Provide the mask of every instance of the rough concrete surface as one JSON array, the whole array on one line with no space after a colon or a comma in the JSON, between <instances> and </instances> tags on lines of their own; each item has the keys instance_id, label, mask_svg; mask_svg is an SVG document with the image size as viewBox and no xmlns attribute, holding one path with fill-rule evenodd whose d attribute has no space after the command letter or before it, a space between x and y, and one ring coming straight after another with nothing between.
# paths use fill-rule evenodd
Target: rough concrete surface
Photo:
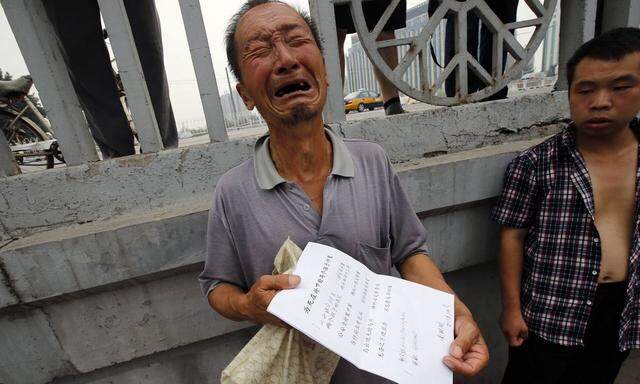
<instances>
[{"instance_id":1,"label":"rough concrete surface","mask_svg":"<svg viewBox=\"0 0 640 384\"><path fill-rule=\"evenodd\" d=\"M219 382L221 372L257 331L259 327L251 327L205 341L148 356L125 363L116 365L84 375L69 377L53 381L52 384L112 384L131 383L142 384L215 383Z\"/></svg>"},{"instance_id":2,"label":"rough concrete surface","mask_svg":"<svg viewBox=\"0 0 640 384\"><path fill-rule=\"evenodd\" d=\"M72 364L81 372L88 372L100 368L218 336L247 326L249 324L233 322L223 318L210 309L201 293L196 279L197 273L190 272L143 284L138 284L124 289L101 293L87 297L51 305L46 308L52 326L62 347L67 354Z\"/></svg>"},{"instance_id":3,"label":"rough concrete surface","mask_svg":"<svg viewBox=\"0 0 640 384\"><path fill-rule=\"evenodd\" d=\"M141 278L149 279L155 274L179 271L202 261L205 253L206 205L192 205L184 209L162 214L155 212L133 217L130 223L120 217L114 219L42 232L17 240L0 249L0 262L15 295L0 290L0 309L17 303L16 294L21 303L29 303L97 288L107 290L111 284ZM510 143L403 163L397 166L401 181L416 212L422 212L454 207L495 197L500 191L502 174L509 160L522 150L538 142L539 140ZM438 222L433 228L441 228L443 235L473 228L465 224L470 219L468 214L457 213L451 216L443 215L450 222ZM449 270L478 263L477 258L464 256L454 260L448 259L444 265ZM474 242L483 243L481 236L474 236Z\"/></svg>"},{"instance_id":4,"label":"rough concrete surface","mask_svg":"<svg viewBox=\"0 0 640 384\"><path fill-rule=\"evenodd\" d=\"M361 138L380 143L394 162L405 161L444 152L453 152L512 141L538 137L557 130L557 124L568 118L568 105L565 91L557 93L526 96L520 98L472 104L449 108L441 108L414 113L391 116L384 119L374 118L364 120L343 122L335 125L337 131L346 137Z\"/></svg>"},{"instance_id":5,"label":"rough concrete surface","mask_svg":"<svg viewBox=\"0 0 640 384\"><path fill-rule=\"evenodd\" d=\"M132 156L93 163L26 174L0 179L0 205L7 214L0 216L0 240L26 235L58 226L110 219L124 215L136 215L153 210L201 202L209 196L218 177L228 169L250 157L254 138L168 150L157 153ZM445 152L453 152L506 141L512 141L540 136L558 128L557 123L567 117L566 92L523 97L490 103L472 104L458 107L429 110L382 119L372 119L340 123L334 129L347 137L355 137L379 142L388 152L393 162L397 162Z\"/></svg>"},{"instance_id":6,"label":"rough concrete surface","mask_svg":"<svg viewBox=\"0 0 640 384\"><path fill-rule=\"evenodd\" d=\"M56 377L60 377L77 373L58 341L56 334L52 328L46 315L39 309L28 311L18 312L11 315L0 317L0 383L6 384L31 383L46 383Z\"/></svg>"},{"instance_id":7,"label":"rough concrete surface","mask_svg":"<svg viewBox=\"0 0 640 384\"><path fill-rule=\"evenodd\" d=\"M80 291L163 272L168 272L201 262L204 258L205 251L204 242L207 220L206 210L195 213L186 214L98 232L69 237L61 230L58 238L52 237L45 242L21 246L16 242L0 252L0 262L4 263L4 268L22 302L30 302ZM7 296L0 291L0 298ZM71 235L77 235L74 228ZM0 300L0 308L5 307Z\"/></svg>"},{"instance_id":8,"label":"rough concrete surface","mask_svg":"<svg viewBox=\"0 0 640 384\"><path fill-rule=\"evenodd\" d=\"M256 329L252 327L197 343L144 357L98 370L88 374L67 377L52 382L58 384L107 384L126 383L149 384L206 383L218 382L221 372L254 333ZM482 330L490 349L491 359L489 366L479 375L472 379L457 378L456 383L485 384L499 384L506 362L507 348L497 323L501 307L500 302L497 267L493 262L480 265L448 273L444 277L474 313L475 318ZM640 372L637 368L640 363L640 353L633 353L623 367L616 384L637 384Z\"/></svg>"}]
</instances>

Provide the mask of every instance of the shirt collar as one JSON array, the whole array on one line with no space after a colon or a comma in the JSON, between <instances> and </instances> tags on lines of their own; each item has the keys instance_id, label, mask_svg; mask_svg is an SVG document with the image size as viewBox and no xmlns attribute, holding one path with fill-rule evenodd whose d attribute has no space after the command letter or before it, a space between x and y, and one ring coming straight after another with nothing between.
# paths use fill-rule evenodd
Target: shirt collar
<instances>
[{"instance_id":1,"label":"shirt collar","mask_svg":"<svg viewBox=\"0 0 640 384\"><path fill-rule=\"evenodd\" d=\"M254 154L254 172L259 188L268 190L272 189L279 184L286 181L279 174L271 158L269 150L269 135L268 133L258 139L255 145ZM346 177L353 177L355 173L353 161L348 149L341 137L333 132L329 127L325 126L325 133L331 142L333 151L333 168L331 174Z\"/></svg>"}]
</instances>

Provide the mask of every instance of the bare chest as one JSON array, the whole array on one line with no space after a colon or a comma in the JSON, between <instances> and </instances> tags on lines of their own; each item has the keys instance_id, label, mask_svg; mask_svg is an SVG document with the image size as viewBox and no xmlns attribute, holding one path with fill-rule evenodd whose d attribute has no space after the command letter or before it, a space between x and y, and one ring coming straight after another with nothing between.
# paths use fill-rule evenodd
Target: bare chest
<instances>
[{"instance_id":1,"label":"bare chest","mask_svg":"<svg viewBox=\"0 0 640 384\"><path fill-rule=\"evenodd\" d=\"M623 281L627 277L636 203L635 199L636 183L637 155L634 151L632 154L615 159L608 159L604 161L585 157L593 189L595 206L594 223L599 235L601 251L601 262L598 282L606 282Z\"/></svg>"},{"instance_id":2,"label":"bare chest","mask_svg":"<svg viewBox=\"0 0 640 384\"><path fill-rule=\"evenodd\" d=\"M587 166L591 180L594 196L596 222L600 219L619 221L620 220L626 222L631 219L635 211L636 172L637 168L637 162L635 153L633 157L629 156L615 161L606 161L606 162L587 159Z\"/></svg>"}]
</instances>

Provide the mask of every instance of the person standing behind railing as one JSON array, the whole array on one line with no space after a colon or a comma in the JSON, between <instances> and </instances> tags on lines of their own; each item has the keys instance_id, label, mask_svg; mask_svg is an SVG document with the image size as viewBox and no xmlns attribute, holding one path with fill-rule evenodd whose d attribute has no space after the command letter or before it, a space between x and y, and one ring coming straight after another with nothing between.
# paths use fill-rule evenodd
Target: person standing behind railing
<instances>
[{"instance_id":1,"label":"person standing behind railing","mask_svg":"<svg viewBox=\"0 0 640 384\"><path fill-rule=\"evenodd\" d=\"M343 47L345 41L346 35L356 32L349 5L334 5L341 71L343 82L345 77L345 63ZM384 103L385 114L390 115L399 114L404 112L400 102L398 90L394 84L383 76L374 64L373 68L376 79L380 87L382 96ZM394 30L406 27L406 1L402 0L397 6L383 30L378 37L378 41L390 40L395 38ZM371 0L362 3L364 14L368 28L372 30L390 3L390 0ZM391 69L396 67L398 63L398 55L396 47L387 47L379 50L380 54Z\"/></svg>"},{"instance_id":2,"label":"person standing behind railing","mask_svg":"<svg viewBox=\"0 0 640 384\"><path fill-rule=\"evenodd\" d=\"M493 33L487 26L480 22L478 15L474 12L469 12L467 16L467 50L480 64L488 73L492 73L493 59ZM485 0L487 4L504 25L516 21L518 4L519 0ZM447 21L445 37L445 63L441 66L445 67L455 55L455 17L450 10L445 17ZM481 90L488 85L470 70L468 78L468 92L473 93ZM450 97L455 96L456 92L455 76L449 76L445 82L446 95ZM508 87L502 89L483 101L503 99L507 97ZM441 1L437 0L430 0L428 10L429 18L434 14ZM503 54L503 68L505 68L506 54Z\"/></svg>"},{"instance_id":3,"label":"person standing behind railing","mask_svg":"<svg viewBox=\"0 0 640 384\"><path fill-rule=\"evenodd\" d=\"M133 134L120 101L120 97L107 49L105 45L98 4L95 0L45 0L43 4L52 23L60 43L71 79L89 124L92 134L105 159L135 154ZM165 147L177 147L178 143L177 129L169 97L168 84L164 66L160 24L156 8L153 0L123 0L127 13L161 136Z\"/></svg>"}]
</instances>

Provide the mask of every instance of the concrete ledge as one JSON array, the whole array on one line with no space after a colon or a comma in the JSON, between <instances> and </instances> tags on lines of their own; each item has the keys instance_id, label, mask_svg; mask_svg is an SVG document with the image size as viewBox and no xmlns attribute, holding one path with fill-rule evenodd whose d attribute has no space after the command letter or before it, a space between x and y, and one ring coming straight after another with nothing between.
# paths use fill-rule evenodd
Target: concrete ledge
<instances>
[{"instance_id":1,"label":"concrete ledge","mask_svg":"<svg viewBox=\"0 0 640 384\"><path fill-rule=\"evenodd\" d=\"M241 349L253 336L259 327L250 327L232 333L172 350L155 354L128 362L104 368L87 374L68 377L53 381L52 384L78 384L83 383L102 384L125 383L173 384L182 383L211 383L218 382L222 371Z\"/></svg>"},{"instance_id":2,"label":"concrete ledge","mask_svg":"<svg viewBox=\"0 0 640 384\"><path fill-rule=\"evenodd\" d=\"M0 218L0 241L24 236L56 227L101 220L108 220L121 216L142 214L159 209L179 209L208 199L219 176L251 155L254 138L164 151L156 154L139 155L0 179L0 212L7 213ZM515 141L544 135L557 128L557 122L567 117L566 93L553 93L500 101L437 109L391 117L346 122L334 127L346 137L356 137L378 142L386 149L394 162L469 149L510 140Z\"/></svg>"},{"instance_id":3,"label":"concrete ledge","mask_svg":"<svg viewBox=\"0 0 640 384\"><path fill-rule=\"evenodd\" d=\"M250 326L248 323L231 321L223 318L209 308L199 289L196 279L197 273L189 272L149 282L53 304L35 310L9 313L0 316L0 335L3 341L0 351L0 364L9 364L6 368L0 365L0 382L13 383L44 383L56 376L90 372L98 369L229 333ZM32 372L33 380L26 380L19 375L41 365L42 372ZM8 347L15 344L15 348Z\"/></svg>"},{"instance_id":4,"label":"concrete ledge","mask_svg":"<svg viewBox=\"0 0 640 384\"><path fill-rule=\"evenodd\" d=\"M336 125L336 129L346 137L361 138L380 143L394 162L399 162L445 152L453 152L512 141L531 139L551 133L557 127L557 123L568 119L568 103L566 91L556 93L525 96L519 98L477 103L454 107L443 107L422 112L391 116L384 119L376 118L345 122Z\"/></svg>"},{"instance_id":5,"label":"concrete ledge","mask_svg":"<svg viewBox=\"0 0 640 384\"><path fill-rule=\"evenodd\" d=\"M26 312L15 313L9 318L0 319L0 340L2 340L0 351L0 383L46 383L54 378L79 373L69 361L61 347L46 315L39 309Z\"/></svg>"},{"instance_id":6,"label":"concrete ledge","mask_svg":"<svg viewBox=\"0 0 640 384\"><path fill-rule=\"evenodd\" d=\"M124 383L149 384L172 384L209 383L218 382L221 372L258 329L251 327L206 340L98 369L88 373L73 374L53 380L51 384L101 384ZM507 347L497 322L500 309L499 288L496 264L489 263L447 274L445 278L470 308L481 329L490 349L491 357L490 364L479 376L465 380L466 383L475 384L499 383L506 363ZM620 384L629 384L639 382L640 351L635 351L626 361L616 382ZM19 377L15 380L6 380L7 383L41 383L45 381L26 380Z\"/></svg>"},{"instance_id":7,"label":"concrete ledge","mask_svg":"<svg viewBox=\"0 0 640 384\"><path fill-rule=\"evenodd\" d=\"M21 304L33 304L42 301L63 300L65 295L77 295L97 289L102 292L114 285L144 280L153 280L156 275L166 276L186 270L196 271L204 258L207 204L193 204L181 210L166 210L144 216L137 216L128 221L121 218L111 221L97 222L39 233L7 244L0 252L0 262L9 284L0 293L0 308ZM522 150L541 140L516 142L404 163L397 166L402 183L416 212L453 207L494 197L499 193L504 169L509 160ZM446 271L479 262L473 258L446 262Z\"/></svg>"}]
</instances>

